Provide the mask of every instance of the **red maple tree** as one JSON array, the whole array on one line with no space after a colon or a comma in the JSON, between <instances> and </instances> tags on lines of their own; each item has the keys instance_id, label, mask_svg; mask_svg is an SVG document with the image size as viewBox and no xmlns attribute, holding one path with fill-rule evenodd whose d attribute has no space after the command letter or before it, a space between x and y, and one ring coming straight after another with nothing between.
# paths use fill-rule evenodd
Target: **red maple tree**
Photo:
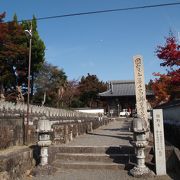
<instances>
[{"instance_id":1,"label":"red maple tree","mask_svg":"<svg viewBox=\"0 0 180 180\"><path fill-rule=\"evenodd\" d=\"M153 88L156 97L155 101L155 105L157 105L161 103L167 102L173 99L178 98L180 97L180 67L179 69L180 63L180 46L178 42L174 36L172 35L170 35L167 39L166 37L166 42L164 46L157 46L156 54L159 59L163 61L160 65L161 66L168 68L166 74L155 73L153 74L159 78L157 78L155 79L152 85L152 90Z\"/></svg>"},{"instance_id":2,"label":"red maple tree","mask_svg":"<svg viewBox=\"0 0 180 180\"><path fill-rule=\"evenodd\" d=\"M176 66L180 66L180 45L179 45L177 40L176 39L172 34L170 37L166 38L166 42L164 46L158 46L156 52L157 55L159 59L163 60L164 62L159 65L163 66L169 66L171 67Z\"/></svg>"},{"instance_id":3,"label":"red maple tree","mask_svg":"<svg viewBox=\"0 0 180 180\"><path fill-rule=\"evenodd\" d=\"M6 23L3 22L3 18L5 17L5 13L1 13L3 14L0 14L0 76L1 74L0 81L0 90L2 94L6 93L11 94L13 93L16 97L16 89L17 87L22 85L22 83L27 81L26 78L27 71L26 67L28 54L26 39L22 26L15 21L13 21Z\"/></svg>"},{"instance_id":4,"label":"red maple tree","mask_svg":"<svg viewBox=\"0 0 180 180\"><path fill-rule=\"evenodd\" d=\"M8 22L3 22L5 17L5 13L0 14L0 94L6 97L7 100L16 100L16 96L19 94L19 90L22 90L25 97L27 94L27 84L29 53L29 40L26 36L24 30L30 28L31 23L28 21L24 21L21 23L18 22L16 14L14 16L12 21ZM32 40L31 73L31 96L33 96L34 81L41 67L44 62L45 52L45 46L38 33L37 28L36 18L34 16L32 20L33 33Z\"/></svg>"}]
</instances>

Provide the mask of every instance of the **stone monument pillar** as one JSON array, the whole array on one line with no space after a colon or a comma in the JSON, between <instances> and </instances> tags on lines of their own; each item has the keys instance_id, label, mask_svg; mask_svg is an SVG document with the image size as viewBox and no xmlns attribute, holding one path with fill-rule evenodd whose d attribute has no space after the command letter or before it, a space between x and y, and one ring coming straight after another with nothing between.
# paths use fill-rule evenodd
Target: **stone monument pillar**
<instances>
[{"instance_id":1,"label":"stone monument pillar","mask_svg":"<svg viewBox=\"0 0 180 180\"><path fill-rule=\"evenodd\" d=\"M136 118L133 119L133 126L134 138L132 142L131 142L135 148L136 150L136 154L137 162L136 166L132 169L131 168L130 172L133 176L137 177L150 174L151 171L146 167L145 162L145 157L144 148L148 145L148 141L149 133L148 135L149 129L149 125L147 111L147 106L146 95L144 79L144 74L143 61L142 56L138 55L133 57L134 65L135 86L136 99L136 103L137 113Z\"/></svg>"},{"instance_id":2,"label":"stone monument pillar","mask_svg":"<svg viewBox=\"0 0 180 180\"><path fill-rule=\"evenodd\" d=\"M149 126L147 110L147 104L146 95L145 86L144 73L143 60L142 56L138 55L133 57L134 67L135 85L136 103L137 113L139 118L143 119L145 122L145 129L149 130Z\"/></svg>"},{"instance_id":3,"label":"stone monument pillar","mask_svg":"<svg viewBox=\"0 0 180 180\"><path fill-rule=\"evenodd\" d=\"M153 125L154 135L155 151L155 155L156 173L158 175L166 175L166 161L165 148L164 131L163 117L163 113L162 109L154 109L153 112Z\"/></svg>"}]
</instances>

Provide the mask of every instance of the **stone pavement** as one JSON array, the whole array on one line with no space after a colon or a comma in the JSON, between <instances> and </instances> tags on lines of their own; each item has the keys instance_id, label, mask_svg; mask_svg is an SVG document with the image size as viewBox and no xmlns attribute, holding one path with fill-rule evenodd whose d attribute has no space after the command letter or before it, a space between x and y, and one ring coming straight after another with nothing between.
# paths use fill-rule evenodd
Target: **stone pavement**
<instances>
[{"instance_id":1,"label":"stone pavement","mask_svg":"<svg viewBox=\"0 0 180 180\"><path fill-rule=\"evenodd\" d=\"M105 126L103 126L96 130L88 134L83 135L78 137L72 141L67 144L63 144L59 146L82 146L101 146L99 147L108 146L131 146L129 142L129 141L132 137L132 133L129 130L131 122L131 119L118 119ZM128 174L128 171L124 170L99 169L59 169L52 175L44 175L28 178L26 179L39 180L129 180L136 179ZM175 179L168 176L158 177L152 177L142 178L145 179L149 180L151 179L164 180Z\"/></svg>"},{"instance_id":2,"label":"stone pavement","mask_svg":"<svg viewBox=\"0 0 180 180\"><path fill-rule=\"evenodd\" d=\"M97 129L90 133L80 136L76 138L72 141L64 145L64 144L61 146L113 146L126 145L130 145L129 140L130 140L132 136L132 132L129 131L129 130L131 119L128 119L122 118L112 122L105 126L105 125Z\"/></svg>"},{"instance_id":3,"label":"stone pavement","mask_svg":"<svg viewBox=\"0 0 180 180\"><path fill-rule=\"evenodd\" d=\"M31 178L27 178L26 180L65 180L139 180L142 178L135 178L129 175L128 176L128 172L124 170L93 170L77 169L79 170L72 169L74 170L69 169L67 170L60 170L58 171L53 175L40 176ZM168 180L175 179L177 178L172 178L168 176L161 176L159 177L151 177L143 178L143 180Z\"/></svg>"}]
</instances>

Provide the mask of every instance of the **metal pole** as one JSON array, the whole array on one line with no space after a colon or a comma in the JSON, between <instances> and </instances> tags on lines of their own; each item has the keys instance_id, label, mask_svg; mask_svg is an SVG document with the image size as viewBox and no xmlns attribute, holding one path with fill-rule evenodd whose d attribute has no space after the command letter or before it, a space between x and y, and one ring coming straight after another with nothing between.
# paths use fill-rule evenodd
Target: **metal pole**
<instances>
[{"instance_id":1,"label":"metal pole","mask_svg":"<svg viewBox=\"0 0 180 180\"><path fill-rule=\"evenodd\" d=\"M118 107L118 118L119 116L119 104L117 105Z\"/></svg>"},{"instance_id":2,"label":"metal pole","mask_svg":"<svg viewBox=\"0 0 180 180\"><path fill-rule=\"evenodd\" d=\"M27 117L26 132L26 144L28 144L28 140L29 140L28 136L29 124L29 108L30 94L30 80L31 66L31 53L32 39L32 35L30 35L29 38L30 38L29 41L29 60L28 65L29 63L28 70L28 87L27 102ZM32 34L32 20L31 23L31 27L30 31Z\"/></svg>"}]
</instances>

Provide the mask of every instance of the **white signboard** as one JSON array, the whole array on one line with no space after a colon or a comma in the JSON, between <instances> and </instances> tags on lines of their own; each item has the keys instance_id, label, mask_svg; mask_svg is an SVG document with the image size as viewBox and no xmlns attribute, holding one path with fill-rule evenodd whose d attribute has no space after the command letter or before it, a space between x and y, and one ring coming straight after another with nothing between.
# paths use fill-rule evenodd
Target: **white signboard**
<instances>
[{"instance_id":1,"label":"white signboard","mask_svg":"<svg viewBox=\"0 0 180 180\"><path fill-rule=\"evenodd\" d=\"M154 109L153 112L153 120L154 134L155 152L155 156L156 170L156 174L159 175L166 175L166 164L165 151L164 134L163 117L162 109Z\"/></svg>"},{"instance_id":2,"label":"white signboard","mask_svg":"<svg viewBox=\"0 0 180 180\"><path fill-rule=\"evenodd\" d=\"M140 118L144 119L147 123L147 127L148 125L147 107L146 93L145 89L144 74L143 60L142 56L138 55L133 57L134 67L135 84L136 101L137 113L140 117Z\"/></svg>"}]
</instances>

